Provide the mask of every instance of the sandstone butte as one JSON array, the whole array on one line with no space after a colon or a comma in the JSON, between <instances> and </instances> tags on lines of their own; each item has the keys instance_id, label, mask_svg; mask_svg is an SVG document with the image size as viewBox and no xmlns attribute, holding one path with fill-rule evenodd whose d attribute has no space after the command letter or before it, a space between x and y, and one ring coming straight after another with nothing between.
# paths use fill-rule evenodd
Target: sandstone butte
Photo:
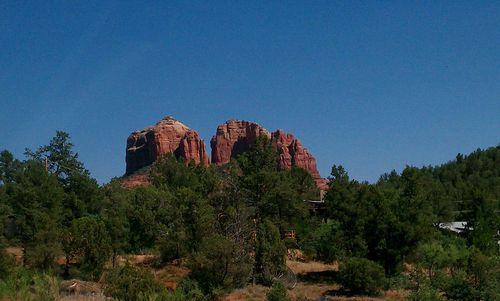
<instances>
[{"instance_id":1,"label":"sandstone butte","mask_svg":"<svg viewBox=\"0 0 500 301\"><path fill-rule=\"evenodd\" d=\"M322 190L326 190L327 186L327 181L320 176L315 159L302 144L302 143L291 134L280 130L270 133L265 129L256 123L247 121L230 120L218 126L215 137L214 135L211 140L212 154L212 164L221 165L228 163L230 159L249 149L253 144L258 136L264 136L271 140L276 149L279 156L279 166L284 169L289 169L294 166L302 168L308 171L314 179L318 187Z\"/></svg>"},{"instance_id":2,"label":"sandstone butte","mask_svg":"<svg viewBox=\"0 0 500 301\"><path fill-rule=\"evenodd\" d=\"M142 168L150 165L158 159L162 155L172 153L178 158L182 158L187 162L193 161L197 164L209 165L209 162L204 141L200 139L199 134L182 123L169 116L161 120L155 125L130 134L127 140L126 153L126 175L130 175Z\"/></svg>"},{"instance_id":3,"label":"sandstone butte","mask_svg":"<svg viewBox=\"0 0 500 301\"><path fill-rule=\"evenodd\" d=\"M204 141L200 139L198 133L171 117L166 117L153 126L131 134L127 140L126 163L126 173L127 177L123 182L124 186L131 187L147 182L147 175L136 172L142 168L150 165L163 154L172 153L188 162L193 161L198 164L209 165ZM296 166L307 170L315 180L319 189L326 190L327 186L327 181L321 177L317 169L315 158L304 148L301 142L292 135L281 130L270 133L255 122L234 120L230 120L218 126L216 133L211 140L212 155L211 153L212 164L222 165L227 163L238 155L248 150L259 136L264 136L271 140L277 151L281 168L286 169Z\"/></svg>"}]
</instances>

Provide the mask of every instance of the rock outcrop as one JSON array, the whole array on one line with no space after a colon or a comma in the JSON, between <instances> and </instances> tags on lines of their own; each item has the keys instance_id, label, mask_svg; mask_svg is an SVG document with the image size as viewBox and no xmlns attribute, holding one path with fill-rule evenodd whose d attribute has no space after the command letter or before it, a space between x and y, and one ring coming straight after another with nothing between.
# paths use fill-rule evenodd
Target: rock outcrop
<instances>
[{"instance_id":1,"label":"rock outcrop","mask_svg":"<svg viewBox=\"0 0 500 301\"><path fill-rule=\"evenodd\" d=\"M250 149L257 137L262 136L270 137L269 132L256 123L247 121L230 120L217 127L216 135L211 140L212 156L212 164L221 165L228 163L232 157L233 159L238 155Z\"/></svg>"},{"instance_id":2,"label":"rock outcrop","mask_svg":"<svg viewBox=\"0 0 500 301\"><path fill-rule=\"evenodd\" d=\"M133 133L127 138L126 163L126 176L123 181L125 187L132 187L148 183L148 175L145 171L136 172L142 168L151 165L162 155L172 153L178 158L182 158L187 162L193 161L197 164L209 165L204 141L200 139L199 134L182 123L169 116L161 120L155 125ZM211 140L212 153L211 158L212 163L218 165L229 163L231 159L250 149L258 137L264 136L271 140L276 149L278 156L278 164L283 169L289 169L295 166L302 168L309 172L316 182L319 189L325 190L327 186L327 181L321 178L317 168L315 159L302 144L302 143L291 134L280 130L270 133L256 122L234 120L230 120L218 126L216 133Z\"/></svg>"},{"instance_id":3,"label":"rock outcrop","mask_svg":"<svg viewBox=\"0 0 500 301\"><path fill-rule=\"evenodd\" d=\"M281 130L277 130L271 134L271 141L276 147L279 158L279 166L284 169L289 169L294 166L302 168L308 171L315 180L322 179L317 168L315 159L304 147L301 142L292 135Z\"/></svg>"},{"instance_id":4,"label":"rock outcrop","mask_svg":"<svg viewBox=\"0 0 500 301\"><path fill-rule=\"evenodd\" d=\"M199 134L182 123L169 116L167 116L155 125L144 129L144 130L131 133L127 139L126 158L126 175L129 175L142 168L150 165L158 159L162 155L172 153L178 158L182 158L187 162L193 161L197 164L209 165L209 162L204 141L200 139Z\"/></svg>"},{"instance_id":5,"label":"rock outcrop","mask_svg":"<svg viewBox=\"0 0 500 301\"><path fill-rule=\"evenodd\" d=\"M302 168L308 171L314 179L321 190L325 187L325 179L322 179L317 168L315 159L304 147L301 142L292 135L281 130L278 130L270 134L268 131L256 123L247 121L230 120L223 124L218 126L216 134L211 140L212 156L212 163L219 165L226 164L233 158L247 150L252 146L258 136L264 136L271 140L276 149L279 156L278 161L281 168L285 169L289 169L294 166Z\"/></svg>"}]
</instances>

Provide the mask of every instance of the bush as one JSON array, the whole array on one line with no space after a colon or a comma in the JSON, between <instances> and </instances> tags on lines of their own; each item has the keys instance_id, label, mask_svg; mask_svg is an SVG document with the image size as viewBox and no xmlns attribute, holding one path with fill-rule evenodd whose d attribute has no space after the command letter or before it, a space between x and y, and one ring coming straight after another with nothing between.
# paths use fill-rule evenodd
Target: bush
<instances>
[{"instance_id":1,"label":"bush","mask_svg":"<svg viewBox=\"0 0 500 301\"><path fill-rule=\"evenodd\" d=\"M380 265L365 258L351 258L339 265L339 281L345 289L349 290L355 294L378 295L383 287L385 283L385 277L384 270Z\"/></svg>"},{"instance_id":2,"label":"bush","mask_svg":"<svg viewBox=\"0 0 500 301\"><path fill-rule=\"evenodd\" d=\"M266 285L270 285L274 276L283 272L286 268L286 254L287 250L285 245L280 236L279 230L270 220L266 219L259 224L259 230L257 233L256 250L255 255L256 267L256 271L260 276L260 280Z\"/></svg>"},{"instance_id":3,"label":"bush","mask_svg":"<svg viewBox=\"0 0 500 301\"><path fill-rule=\"evenodd\" d=\"M60 287L58 279L50 274L39 273L22 268L17 268L12 270L10 276L0 281L0 300L15 300L38 301L53 301L58 300Z\"/></svg>"},{"instance_id":4,"label":"bush","mask_svg":"<svg viewBox=\"0 0 500 301\"><path fill-rule=\"evenodd\" d=\"M127 265L126 266L112 269L105 274L104 279L105 284L104 289L105 295L124 301L132 301L142 299L144 300L145 296L150 295L159 295L167 291L154 278L152 274L145 270L144 270Z\"/></svg>"},{"instance_id":5,"label":"bush","mask_svg":"<svg viewBox=\"0 0 500 301\"><path fill-rule=\"evenodd\" d=\"M282 283L276 282L278 283L273 284L272 288L268 291L267 296L267 301L289 301L291 300L285 287Z\"/></svg>"},{"instance_id":6,"label":"bush","mask_svg":"<svg viewBox=\"0 0 500 301\"><path fill-rule=\"evenodd\" d=\"M413 301L443 301L444 299L445 298L441 297L437 289L433 287L430 283L426 283L421 285L416 289L411 292L408 298L408 300Z\"/></svg>"},{"instance_id":7,"label":"bush","mask_svg":"<svg viewBox=\"0 0 500 301\"><path fill-rule=\"evenodd\" d=\"M6 278L10 273L14 265L14 261L12 257L5 251L1 243L0 246L0 280Z\"/></svg>"},{"instance_id":8,"label":"bush","mask_svg":"<svg viewBox=\"0 0 500 301\"><path fill-rule=\"evenodd\" d=\"M448 300L452 300L469 301L477 300L477 293L475 289L470 284L466 279L467 275L464 273L460 273L450 276L446 281L443 290Z\"/></svg>"},{"instance_id":9,"label":"bush","mask_svg":"<svg viewBox=\"0 0 500 301\"><path fill-rule=\"evenodd\" d=\"M250 256L239 251L241 246L225 237L221 235L214 235L204 239L201 243L199 251L192 254L189 261L189 266L191 269L191 277L196 280L204 292L212 294L217 291L221 292L244 286L248 281L251 274L252 266L252 262Z\"/></svg>"}]
</instances>

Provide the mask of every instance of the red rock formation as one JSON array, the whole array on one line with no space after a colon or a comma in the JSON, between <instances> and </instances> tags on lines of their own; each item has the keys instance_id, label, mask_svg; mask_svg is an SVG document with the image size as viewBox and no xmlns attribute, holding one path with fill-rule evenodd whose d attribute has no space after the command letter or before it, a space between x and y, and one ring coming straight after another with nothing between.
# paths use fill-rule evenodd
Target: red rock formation
<instances>
[{"instance_id":1,"label":"red rock formation","mask_svg":"<svg viewBox=\"0 0 500 301\"><path fill-rule=\"evenodd\" d=\"M304 147L301 142L292 135L281 130L276 131L271 134L255 122L231 120L217 127L216 135L211 139L212 155L212 163L219 165L228 163L230 159L249 149L255 141L257 137L262 136L269 138L276 147L279 156L278 160L280 166L284 169L290 169L293 165L307 170L311 175L320 189L326 188L326 180L322 179L317 168L315 159Z\"/></svg>"},{"instance_id":2,"label":"red rock formation","mask_svg":"<svg viewBox=\"0 0 500 301\"><path fill-rule=\"evenodd\" d=\"M192 160L198 164L209 165L204 141L200 139L198 133L171 117L166 117L153 126L131 134L127 140L126 163L126 173L129 177L124 180L124 186L131 187L148 183L148 177L146 173L136 171L151 164L164 154L172 153L177 157L183 158L188 162ZM277 130L271 134L265 129L256 123L247 121L230 120L219 126L215 136L211 139L212 155L212 163L219 165L226 164L233 158L249 149L254 144L257 137L262 136L268 137L275 146L279 156L278 162L282 169L289 169L294 166L307 170L315 180L318 187L323 191L327 186L327 181L321 177L317 169L315 158L305 149L301 142L292 135L281 130Z\"/></svg>"},{"instance_id":3,"label":"red rock formation","mask_svg":"<svg viewBox=\"0 0 500 301\"><path fill-rule=\"evenodd\" d=\"M279 165L285 169L289 169L294 166L302 168L308 171L317 182L321 177L317 168L315 158L303 147L302 143L291 134L280 130L278 130L272 133L271 138L272 143L275 145L279 156Z\"/></svg>"},{"instance_id":4,"label":"red rock formation","mask_svg":"<svg viewBox=\"0 0 500 301\"><path fill-rule=\"evenodd\" d=\"M193 161L198 164L208 165L209 164L204 141L200 139L198 133L171 117L167 116L155 125L138 132L134 132L127 138L126 163L126 174L129 175L143 167L150 165L162 155L172 153L179 158L183 158L186 162Z\"/></svg>"},{"instance_id":5,"label":"red rock formation","mask_svg":"<svg viewBox=\"0 0 500 301\"><path fill-rule=\"evenodd\" d=\"M220 165L228 163L231 159L248 150L259 136L265 136L270 138L270 134L266 130L256 123L245 121L230 120L217 127L216 135L211 139L212 157L212 163L215 164Z\"/></svg>"}]
</instances>

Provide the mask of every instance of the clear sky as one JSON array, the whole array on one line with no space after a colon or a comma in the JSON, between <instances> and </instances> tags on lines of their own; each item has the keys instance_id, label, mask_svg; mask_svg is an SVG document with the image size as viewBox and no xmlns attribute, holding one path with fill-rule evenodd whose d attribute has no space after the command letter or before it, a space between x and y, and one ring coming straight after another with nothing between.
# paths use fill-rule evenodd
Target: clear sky
<instances>
[{"instance_id":1,"label":"clear sky","mask_svg":"<svg viewBox=\"0 0 500 301\"><path fill-rule=\"evenodd\" d=\"M137 1L0 1L0 149L8 149L21 159L25 147L35 148L48 142L58 129L69 132L84 164L101 184L125 172L125 141L129 133L154 123L166 115L171 115L199 132L208 144L217 126L229 118L255 121L271 131L280 128L295 134L316 158L322 176L328 176L332 164L343 164L352 177L361 180L375 181L380 174L395 169L399 171L407 164L417 166L443 163L461 154L500 143L500 1Z\"/></svg>"}]
</instances>

